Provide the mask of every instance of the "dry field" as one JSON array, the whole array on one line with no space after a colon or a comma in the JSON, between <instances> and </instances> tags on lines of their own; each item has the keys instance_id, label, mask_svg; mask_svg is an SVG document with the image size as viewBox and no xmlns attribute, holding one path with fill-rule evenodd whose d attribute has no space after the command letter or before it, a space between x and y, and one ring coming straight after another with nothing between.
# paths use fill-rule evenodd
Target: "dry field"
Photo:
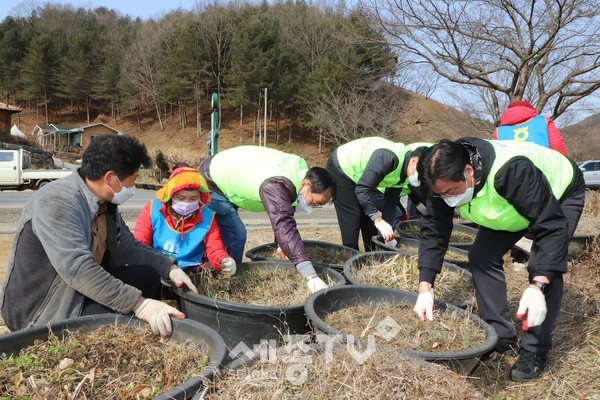
<instances>
[{"instance_id":1,"label":"dry field","mask_svg":"<svg viewBox=\"0 0 600 400\"><path fill-rule=\"evenodd\" d=\"M470 376L460 378L461 383L456 383L457 390L467 382L474 392L472 398L481 397L493 399L600 399L600 386L597 381L600 374L600 244L596 243L591 246L587 253L572 261L569 266L569 271L565 276L565 294L561 312L553 333L554 347L550 354L548 367L542 378L532 383L516 383L507 379L507 372L517 358L495 356L479 365ZM520 296L526 285L526 274L522 271L514 271L511 260L507 258L506 268L509 302L513 313L515 312ZM591 192L587 194L589 199L580 227L585 233L597 232L600 219L600 192ZM308 239L340 243L340 237L337 228L317 226L317 224L300 229L302 236ZM249 238L246 249L273 241L273 232L269 229L250 228L248 232ZM0 279L4 278L8 256L12 242L12 235L0 235ZM437 373L445 376L451 372L441 369ZM0 320L0 333L7 332Z\"/></svg>"}]
</instances>

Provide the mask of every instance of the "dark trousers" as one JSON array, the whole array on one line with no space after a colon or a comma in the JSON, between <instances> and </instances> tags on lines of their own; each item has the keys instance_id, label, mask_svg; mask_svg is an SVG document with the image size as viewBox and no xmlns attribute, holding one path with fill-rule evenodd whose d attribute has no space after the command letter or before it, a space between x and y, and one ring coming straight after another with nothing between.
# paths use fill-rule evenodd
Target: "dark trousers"
<instances>
[{"instance_id":1,"label":"dark trousers","mask_svg":"<svg viewBox=\"0 0 600 400\"><path fill-rule=\"evenodd\" d=\"M516 331L508 307L505 276L503 266L503 256L528 230L516 232L498 231L480 227L477 236L469 253L469 261L474 280L479 314L484 321L493 326L500 338L511 338L516 337ZM551 349L551 331L559 312L563 294L563 276L559 274L551 280L551 292L546 296L547 314L545 320L541 325L522 332L521 347L535 353L545 354ZM585 193L583 189L561 202L561 208L568 221L568 237L571 238L577 226L584 204ZM534 241L529 260L529 280L533 278L535 270L537 249L534 237ZM527 287L527 283L523 282L523 290Z\"/></svg>"},{"instance_id":2,"label":"dark trousers","mask_svg":"<svg viewBox=\"0 0 600 400\"><path fill-rule=\"evenodd\" d=\"M334 205L340 230L343 245L349 247L359 250L359 234L362 235L363 244L366 252L375 250L375 246L372 241L372 237L378 235L378 231L370 217L366 215L359 203L355 193L356 185L330 158L327 163L327 169L333 176L336 183L336 196L334 201ZM382 211L384 204L384 194L379 192L373 194L373 201L378 209ZM402 210L397 206L393 221L388 221L394 228L399 221L402 214Z\"/></svg>"},{"instance_id":3,"label":"dark trousers","mask_svg":"<svg viewBox=\"0 0 600 400\"><path fill-rule=\"evenodd\" d=\"M110 274L124 283L137 288L141 291L144 298L160 299L162 285L160 281L160 276L152 267L144 265L136 265L132 266L105 268ZM110 308L96 302L91 299L85 298L81 315L89 315L111 313L116 313L116 311Z\"/></svg>"}]
</instances>

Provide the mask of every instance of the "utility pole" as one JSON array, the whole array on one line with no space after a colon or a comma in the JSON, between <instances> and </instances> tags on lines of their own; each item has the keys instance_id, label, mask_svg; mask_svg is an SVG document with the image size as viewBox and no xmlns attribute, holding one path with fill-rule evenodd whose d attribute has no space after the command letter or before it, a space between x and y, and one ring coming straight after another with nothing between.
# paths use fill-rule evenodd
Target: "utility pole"
<instances>
[{"instance_id":1,"label":"utility pole","mask_svg":"<svg viewBox=\"0 0 600 400\"><path fill-rule=\"evenodd\" d=\"M209 156L214 156L218 151L219 120L218 105L218 94L213 92L211 103L212 110L211 117L211 130L209 133L207 140L208 148L209 152Z\"/></svg>"}]
</instances>

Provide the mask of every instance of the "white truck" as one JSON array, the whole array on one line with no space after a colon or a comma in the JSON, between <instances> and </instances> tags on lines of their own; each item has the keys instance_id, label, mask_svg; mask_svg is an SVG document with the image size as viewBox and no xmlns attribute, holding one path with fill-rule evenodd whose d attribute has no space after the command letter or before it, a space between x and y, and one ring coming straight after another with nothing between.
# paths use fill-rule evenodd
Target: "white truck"
<instances>
[{"instance_id":1,"label":"white truck","mask_svg":"<svg viewBox=\"0 0 600 400\"><path fill-rule=\"evenodd\" d=\"M28 189L37 190L49 182L70 175L74 170L67 169L31 169L31 156L29 152L21 148L17 150L0 149L0 190L24 190Z\"/></svg>"}]
</instances>

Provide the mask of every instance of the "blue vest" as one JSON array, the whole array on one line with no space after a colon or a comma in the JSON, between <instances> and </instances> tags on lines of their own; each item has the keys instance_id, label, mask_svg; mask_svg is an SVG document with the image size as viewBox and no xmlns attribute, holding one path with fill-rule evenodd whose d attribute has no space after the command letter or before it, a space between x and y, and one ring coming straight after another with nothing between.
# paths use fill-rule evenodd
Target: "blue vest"
<instances>
[{"instance_id":1,"label":"blue vest","mask_svg":"<svg viewBox=\"0 0 600 400\"><path fill-rule=\"evenodd\" d=\"M167 222L166 218L161 214L160 209L163 203L157 199L153 199L150 215L153 229L153 247L163 253L178 260L178 266L185 271L186 267L201 265L205 254L204 239L211 225L214 215L214 211L205 204L202 208L202 221L193 227L190 231L183 233L174 230Z\"/></svg>"},{"instance_id":2,"label":"blue vest","mask_svg":"<svg viewBox=\"0 0 600 400\"><path fill-rule=\"evenodd\" d=\"M507 125L498 127L497 132L497 140L512 140L524 142L531 142L548 148L550 147L549 143L546 116L536 116L527 122L516 125Z\"/></svg>"}]
</instances>

